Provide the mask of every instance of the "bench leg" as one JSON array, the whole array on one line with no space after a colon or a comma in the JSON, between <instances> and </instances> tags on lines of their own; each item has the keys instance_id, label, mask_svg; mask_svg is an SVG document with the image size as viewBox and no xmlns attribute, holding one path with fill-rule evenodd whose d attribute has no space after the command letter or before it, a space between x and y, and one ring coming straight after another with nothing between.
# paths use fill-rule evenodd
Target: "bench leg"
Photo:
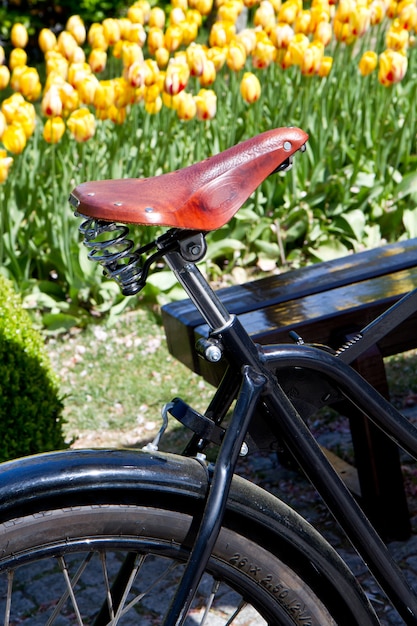
<instances>
[{"instance_id":1,"label":"bench leg","mask_svg":"<svg viewBox=\"0 0 417 626\"><path fill-rule=\"evenodd\" d=\"M348 417L349 419L356 465L361 491L363 509L385 540L405 540L411 535L411 528L400 463L399 451L397 445L384 434L357 409L350 407ZM355 369L385 397L390 397L382 355L375 346L354 363Z\"/></svg>"}]
</instances>

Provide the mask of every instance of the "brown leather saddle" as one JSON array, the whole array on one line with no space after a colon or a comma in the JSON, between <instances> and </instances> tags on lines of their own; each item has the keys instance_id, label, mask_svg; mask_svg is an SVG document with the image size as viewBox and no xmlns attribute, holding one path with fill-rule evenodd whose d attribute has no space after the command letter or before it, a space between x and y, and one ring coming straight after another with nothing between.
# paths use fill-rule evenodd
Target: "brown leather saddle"
<instances>
[{"instance_id":1,"label":"brown leather saddle","mask_svg":"<svg viewBox=\"0 0 417 626\"><path fill-rule=\"evenodd\" d=\"M93 181L80 184L71 192L70 201L78 212L86 216L107 221L147 225L157 225L204 231L217 229L228 222L251 194L268 175L290 163L292 155L298 150L303 148L308 138L307 133L297 128L291 127L270 130L200 162L173 172L149 178Z\"/></svg>"}]
</instances>

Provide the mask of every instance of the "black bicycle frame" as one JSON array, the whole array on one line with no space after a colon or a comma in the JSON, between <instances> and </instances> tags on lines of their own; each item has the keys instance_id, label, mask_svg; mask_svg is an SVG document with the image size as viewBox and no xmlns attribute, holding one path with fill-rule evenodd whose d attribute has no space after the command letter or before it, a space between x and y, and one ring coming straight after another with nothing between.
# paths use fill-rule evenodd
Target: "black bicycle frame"
<instances>
[{"instance_id":1,"label":"black bicycle frame","mask_svg":"<svg viewBox=\"0 0 417 626\"><path fill-rule=\"evenodd\" d=\"M323 453L303 420L279 384L279 369L303 368L323 374L364 411L375 424L381 428L412 456L417 459L417 430L362 378L339 358L319 349L305 345L259 347L255 345L237 318L229 313L207 283L194 263L184 259L179 252L168 252L164 258L211 329L211 335L220 337L231 369L241 371L241 383L234 412L224 437L215 466L203 516L194 546L184 574L165 620L165 626L178 626L183 623L220 529L230 484L240 450L250 423L261 398L274 422L274 427L306 475L314 486L397 610L406 624L417 624L417 598L389 553L385 545Z\"/></svg>"}]
</instances>

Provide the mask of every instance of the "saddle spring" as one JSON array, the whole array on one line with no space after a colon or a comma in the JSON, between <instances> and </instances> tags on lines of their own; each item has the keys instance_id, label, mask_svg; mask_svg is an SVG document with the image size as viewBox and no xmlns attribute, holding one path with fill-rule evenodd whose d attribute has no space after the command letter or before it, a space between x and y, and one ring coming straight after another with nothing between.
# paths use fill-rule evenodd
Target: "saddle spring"
<instances>
[{"instance_id":1,"label":"saddle spring","mask_svg":"<svg viewBox=\"0 0 417 626\"><path fill-rule=\"evenodd\" d=\"M84 220L78 229L84 238L83 244L89 249L88 256L89 260L96 261L102 266L104 275L114 280L120 285L123 295L133 295L139 292L145 285L151 264L162 255L160 251L155 252L143 262L141 257L155 247L155 241L133 251L134 243L128 236L130 231L126 225L114 223L88 217L79 213L74 214Z\"/></svg>"}]
</instances>

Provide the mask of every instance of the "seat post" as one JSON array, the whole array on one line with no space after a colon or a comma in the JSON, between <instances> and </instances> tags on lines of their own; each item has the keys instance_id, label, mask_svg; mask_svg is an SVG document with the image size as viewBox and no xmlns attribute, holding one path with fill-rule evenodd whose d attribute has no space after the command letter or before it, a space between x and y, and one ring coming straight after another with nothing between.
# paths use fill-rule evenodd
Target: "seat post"
<instances>
[{"instance_id":1,"label":"seat post","mask_svg":"<svg viewBox=\"0 0 417 626\"><path fill-rule=\"evenodd\" d=\"M167 264L174 273L178 281L182 286L206 322L213 331L219 332L223 329L229 327L233 321L234 316L229 313L214 291L213 291L195 263L184 259L179 252L175 251L166 252L165 259Z\"/></svg>"}]
</instances>

